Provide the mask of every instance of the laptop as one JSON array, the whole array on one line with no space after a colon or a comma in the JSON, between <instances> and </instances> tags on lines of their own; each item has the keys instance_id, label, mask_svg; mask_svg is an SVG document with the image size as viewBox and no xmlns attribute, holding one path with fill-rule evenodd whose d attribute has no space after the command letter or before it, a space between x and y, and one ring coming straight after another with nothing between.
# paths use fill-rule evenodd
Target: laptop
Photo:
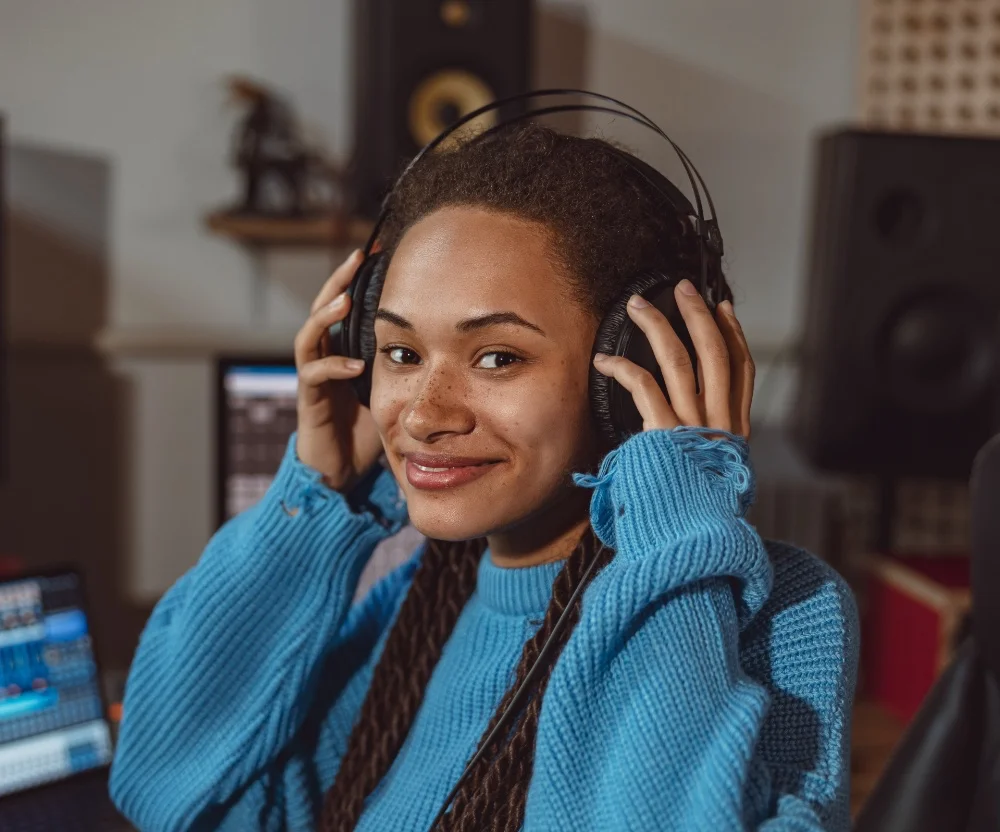
<instances>
[{"instance_id":1,"label":"laptop","mask_svg":"<svg viewBox=\"0 0 1000 832\"><path fill-rule=\"evenodd\" d=\"M116 812L108 794L108 775L113 754L112 733L102 690L99 667L90 635L81 573L71 568L60 569L0 580L0 828L6 832L126 830L133 828Z\"/></svg>"}]
</instances>

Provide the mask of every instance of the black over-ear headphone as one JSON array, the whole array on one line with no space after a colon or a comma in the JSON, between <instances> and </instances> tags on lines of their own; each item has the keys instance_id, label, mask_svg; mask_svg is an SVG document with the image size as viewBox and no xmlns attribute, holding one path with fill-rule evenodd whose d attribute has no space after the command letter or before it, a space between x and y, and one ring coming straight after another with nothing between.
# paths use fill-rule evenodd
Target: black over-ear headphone
<instances>
[{"instance_id":1,"label":"black over-ear headphone","mask_svg":"<svg viewBox=\"0 0 1000 832\"><path fill-rule=\"evenodd\" d=\"M547 89L496 100L465 115L424 146L409 163L386 198L364 250L364 258L347 290L353 301L347 317L329 328L330 353L365 360L365 372L351 380L360 402L366 407L370 405L372 366L376 353L374 321L390 257L384 251L374 251L379 233L389 214L393 192L421 159L461 127L485 113L521 100L561 95L585 95L616 105L623 109L589 104L565 104L533 109L503 121L475 137L476 142L514 122L552 113L575 111L605 112L623 117L651 129L670 144L679 157L694 191L694 205L666 176L633 155L617 148L611 149L659 194L676 213L694 220L699 243L700 275L687 275L679 272L643 271L633 277L606 314L599 327L592 353L600 352L625 357L650 372L666 396L666 385L650 344L628 316L626 306L631 295L638 293L664 313L688 351L693 367L697 369L697 355L686 326L675 302L674 287L683 276L693 280L712 312L720 300L719 269L709 269L710 259L717 262L723 254L723 244L712 199L700 174L682 150L654 122L633 107L608 96L576 89ZM642 429L642 420L629 392L590 365L590 394L592 410L603 435L615 445ZM706 220L702 203L703 191L712 215ZM709 274L717 276L709 286Z\"/></svg>"}]
</instances>

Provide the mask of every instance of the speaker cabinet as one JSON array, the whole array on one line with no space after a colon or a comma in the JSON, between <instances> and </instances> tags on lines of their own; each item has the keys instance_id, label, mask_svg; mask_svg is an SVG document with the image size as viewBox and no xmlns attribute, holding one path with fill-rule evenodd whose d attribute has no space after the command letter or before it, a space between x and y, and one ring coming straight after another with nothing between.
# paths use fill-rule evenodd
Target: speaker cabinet
<instances>
[{"instance_id":1,"label":"speaker cabinet","mask_svg":"<svg viewBox=\"0 0 1000 832\"><path fill-rule=\"evenodd\" d=\"M382 198L404 165L423 145L461 116L490 101L529 90L533 3L527 0L358 0L354 3L355 93L355 144L350 177L356 213L373 218L378 212ZM524 110L523 105L507 108L491 119L506 118ZM486 117L476 124L490 125Z\"/></svg>"},{"instance_id":2,"label":"speaker cabinet","mask_svg":"<svg viewBox=\"0 0 1000 832\"><path fill-rule=\"evenodd\" d=\"M793 415L793 431L806 456L817 466L830 470L862 474L967 478L976 451L999 426L997 406L998 322L1000 315L1000 141L980 138L843 130L820 138L813 224L812 259L798 396Z\"/></svg>"}]
</instances>

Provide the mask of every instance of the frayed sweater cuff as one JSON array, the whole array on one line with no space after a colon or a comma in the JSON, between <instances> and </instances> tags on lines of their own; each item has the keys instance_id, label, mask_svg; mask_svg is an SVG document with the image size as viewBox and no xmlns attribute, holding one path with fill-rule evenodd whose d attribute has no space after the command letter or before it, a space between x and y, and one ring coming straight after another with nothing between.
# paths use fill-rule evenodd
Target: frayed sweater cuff
<instances>
[{"instance_id":1,"label":"frayed sweater cuff","mask_svg":"<svg viewBox=\"0 0 1000 832\"><path fill-rule=\"evenodd\" d=\"M390 535L397 533L408 521L407 507L397 483L391 473L378 463L371 468L351 490L343 494L327 486L323 481L321 473L302 462L296 455L296 434L292 433L284 457L271 488L288 512L292 513L302 510L309 512L318 510L344 499L352 512L368 516Z\"/></svg>"}]
</instances>

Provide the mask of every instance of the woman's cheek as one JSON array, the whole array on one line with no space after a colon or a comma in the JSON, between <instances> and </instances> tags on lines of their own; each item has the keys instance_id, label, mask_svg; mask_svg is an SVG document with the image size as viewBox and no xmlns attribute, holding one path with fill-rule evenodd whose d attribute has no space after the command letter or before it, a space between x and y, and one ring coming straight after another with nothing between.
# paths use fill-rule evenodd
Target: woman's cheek
<instances>
[{"instance_id":1,"label":"woman's cheek","mask_svg":"<svg viewBox=\"0 0 1000 832\"><path fill-rule=\"evenodd\" d=\"M384 440L391 427L396 422L409 397L407 380L381 374L376 364L373 374L370 408L372 416L381 435Z\"/></svg>"},{"instance_id":2,"label":"woman's cheek","mask_svg":"<svg viewBox=\"0 0 1000 832\"><path fill-rule=\"evenodd\" d=\"M579 391L568 390L565 382L560 383L554 382L519 386L512 385L506 389L496 391L491 397L490 420L512 445L531 450L550 451L563 444L571 447L575 444L585 409L581 407Z\"/></svg>"}]
</instances>

